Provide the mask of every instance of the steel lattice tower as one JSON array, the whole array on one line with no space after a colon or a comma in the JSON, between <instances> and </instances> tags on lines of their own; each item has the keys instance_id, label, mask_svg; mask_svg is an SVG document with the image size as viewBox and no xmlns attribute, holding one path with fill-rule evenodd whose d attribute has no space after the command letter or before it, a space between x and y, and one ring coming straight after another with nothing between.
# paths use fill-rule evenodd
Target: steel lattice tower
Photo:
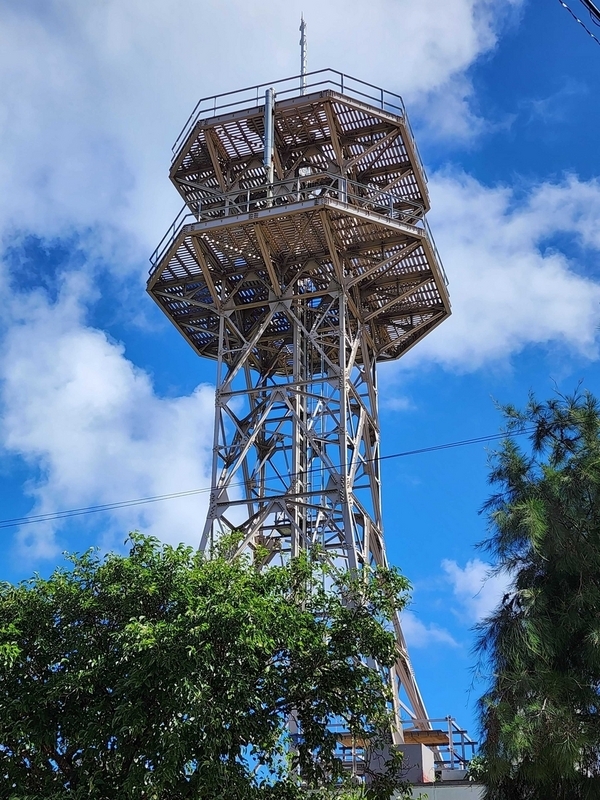
<instances>
[{"instance_id":1,"label":"steel lattice tower","mask_svg":"<svg viewBox=\"0 0 600 800\"><path fill-rule=\"evenodd\" d=\"M175 145L170 177L186 205L153 256L148 291L198 354L217 361L217 379L211 500L200 546L204 550L222 533L243 530L243 549L258 549L265 563L292 555L318 543L336 563L352 568L386 562L381 508L380 433L377 405L376 363L397 359L444 320L450 312L445 276L424 217L429 208L426 180L401 97L328 69L280 82L205 99L198 104ZM394 676L397 700L416 721L427 717L397 620L398 660Z\"/></svg>"}]
</instances>

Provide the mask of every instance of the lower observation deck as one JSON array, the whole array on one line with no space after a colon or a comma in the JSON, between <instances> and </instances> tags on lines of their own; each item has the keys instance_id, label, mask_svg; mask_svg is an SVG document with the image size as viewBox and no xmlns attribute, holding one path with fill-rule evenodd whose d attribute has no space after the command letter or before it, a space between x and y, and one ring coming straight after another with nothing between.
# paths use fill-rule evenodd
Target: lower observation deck
<instances>
[{"instance_id":1,"label":"lower observation deck","mask_svg":"<svg viewBox=\"0 0 600 800\"><path fill-rule=\"evenodd\" d=\"M324 174L305 180L258 187L251 192L217 196L195 215L179 216L153 255L148 291L199 355L217 359L221 320L233 317L231 349L252 347L251 365L262 371L269 362L275 374L289 374L292 368L292 327L285 307L300 302L315 320L329 311L332 291L345 290L357 325L364 325L378 362L398 358L451 314L445 275L421 208L333 175ZM332 317L332 350L339 346L335 332L336 320Z\"/></svg>"}]
</instances>

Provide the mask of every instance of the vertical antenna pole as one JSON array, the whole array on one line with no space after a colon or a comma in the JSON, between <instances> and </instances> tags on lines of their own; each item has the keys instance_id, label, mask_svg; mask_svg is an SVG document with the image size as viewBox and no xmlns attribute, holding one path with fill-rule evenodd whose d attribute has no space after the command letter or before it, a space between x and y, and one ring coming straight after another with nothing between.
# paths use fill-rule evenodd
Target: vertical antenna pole
<instances>
[{"instance_id":1,"label":"vertical antenna pole","mask_svg":"<svg viewBox=\"0 0 600 800\"><path fill-rule=\"evenodd\" d=\"M307 44L305 31L306 29L306 24L302 14L300 28L301 36L300 40L301 54L300 91L301 96L305 94L306 84L307 60Z\"/></svg>"},{"instance_id":2,"label":"vertical antenna pole","mask_svg":"<svg viewBox=\"0 0 600 800\"><path fill-rule=\"evenodd\" d=\"M268 205L272 205L274 173L273 154L274 156L274 99L275 93L273 88L268 88L265 93L264 141L264 155L263 162L265 169L268 187L268 196L269 200Z\"/></svg>"}]
</instances>

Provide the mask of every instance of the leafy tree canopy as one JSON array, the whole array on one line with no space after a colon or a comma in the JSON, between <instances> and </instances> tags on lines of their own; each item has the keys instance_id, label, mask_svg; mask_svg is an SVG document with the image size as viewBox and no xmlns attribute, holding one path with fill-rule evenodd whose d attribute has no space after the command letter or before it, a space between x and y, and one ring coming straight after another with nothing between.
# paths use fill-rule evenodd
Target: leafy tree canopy
<instances>
[{"instance_id":1,"label":"leafy tree canopy","mask_svg":"<svg viewBox=\"0 0 600 800\"><path fill-rule=\"evenodd\" d=\"M0 797L13 799L82 800L211 798L299 798L312 789L338 791L343 772L330 722L342 720L355 735L376 747L381 730L389 726L389 697L379 670L367 664L393 665L396 643L387 621L407 602L408 581L395 570L385 569L338 575L319 558L301 557L284 566L259 571L242 558L232 560L218 553L210 560L184 546L174 548L133 533L129 555L110 554L103 558L93 551L71 556L69 569L58 569L47 579L37 576L19 585L0 585ZM388 771L371 786L369 797L387 797L401 783L397 760L390 759ZM285 724L293 715L301 733L292 739Z\"/></svg>"},{"instance_id":2,"label":"leafy tree canopy","mask_svg":"<svg viewBox=\"0 0 600 800\"><path fill-rule=\"evenodd\" d=\"M492 800L573 800L600 797L600 411L597 400L587 392L539 403L532 395L524 411L509 407L503 408L510 432L528 431L531 445L525 451L508 438L494 457L491 481L498 489L486 506L492 528L487 544L500 570L507 572L514 582L497 609L480 627L479 650L493 677L480 705L488 798Z\"/></svg>"}]
</instances>

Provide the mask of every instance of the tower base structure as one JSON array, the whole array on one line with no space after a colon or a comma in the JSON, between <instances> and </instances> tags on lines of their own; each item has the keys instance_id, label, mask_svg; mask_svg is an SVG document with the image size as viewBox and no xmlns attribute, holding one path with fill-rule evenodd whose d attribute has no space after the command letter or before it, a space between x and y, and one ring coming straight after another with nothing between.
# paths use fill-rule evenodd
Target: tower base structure
<instances>
[{"instance_id":1,"label":"tower base structure","mask_svg":"<svg viewBox=\"0 0 600 800\"><path fill-rule=\"evenodd\" d=\"M425 177L401 97L329 70L202 100L176 142L170 176L186 205L155 252L147 290L197 353L217 361L217 376L211 498L200 546L205 551L222 535L241 530L240 550L252 551L264 565L285 560L315 545L338 567L353 569L386 564L381 501L380 452L376 364L400 357L450 315L446 278L425 218L429 206ZM402 716L409 719L412 730L432 729L408 656L400 619L395 620L398 659L391 675L397 722L392 733L393 742L403 742Z\"/></svg>"}]
</instances>

